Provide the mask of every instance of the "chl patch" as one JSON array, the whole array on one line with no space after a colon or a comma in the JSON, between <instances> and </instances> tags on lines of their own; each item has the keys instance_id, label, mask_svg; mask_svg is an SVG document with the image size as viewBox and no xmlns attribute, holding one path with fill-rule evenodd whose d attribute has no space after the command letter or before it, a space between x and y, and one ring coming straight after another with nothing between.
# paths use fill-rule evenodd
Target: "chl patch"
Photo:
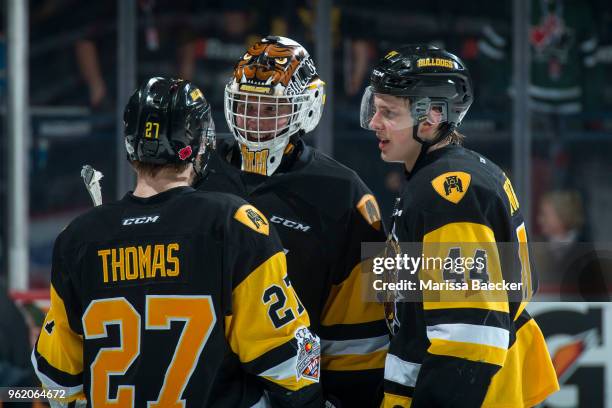
<instances>
[{"instance_id":1,"label":"chl patch","mask_svg":"<svg viewBox=\"0 0 612 408\"><path fill-rule=\"evenodd\" d=\"M320 342L319 338L305 327L301 327L295 331L295 337L297 341L297 348L298 350L296 372L296 378L299 382L300 378L305 378L317 382L319 381L320 371Z\"/></svg>"},{"instance_id":2,"label":"chl patch","mask_svg":"<svg viewBox=\"0 0 612 408\"><path fill-rule=\"evenodd\" d=\"M449 172L441 175L432 180L431 183L435 191L443 198L455 204L457 204L463 198L469 187L471 180L471 175L464 172Z\"/></svg>"},{"instance_id":3,"label":"chl patch","mask_svg":"<svg viewBox=\"0 0 612 408\"><path fill-rule=\"evenodd\" d=\"M254 207L251 205L245 204L238 209L234 215L234 219L240 222L259 233L266 235L269 235L269 224L265 216Z\"/></svg>"},{"instance_id":4,"label":"chl patch","mask_svg":"<svg viewBox=\"0 0 612 408\"><path fill-rule=\"evenodd\" d=\"M381 227L381 217L379 207L376 200L373 195L369 194L365 194L361 199L357 205L357 208L366 221L374 228L379 231Z\"/></svg>"}]
</instances>

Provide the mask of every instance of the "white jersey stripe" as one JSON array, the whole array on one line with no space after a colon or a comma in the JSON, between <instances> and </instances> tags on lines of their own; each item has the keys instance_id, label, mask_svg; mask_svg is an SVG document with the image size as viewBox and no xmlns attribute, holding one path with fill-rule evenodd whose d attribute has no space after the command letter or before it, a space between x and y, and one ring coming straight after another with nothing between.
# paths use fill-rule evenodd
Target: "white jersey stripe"
<instances>
[{"instance_id":1,"label":"white jersey stripe","mask_svg":"<svg viewBox=\"0 0 612 408\"><path fill-rule=\"evenodd\" d=\"M321 339L321 355L348 355L350 354L363 355L382 350L388 349L389 343L389 335L384 335L382 336L362 339L340 340L331 340Z\"/></svg>"},{"instance_id":2,"label":"white jersey stripe","mask_svg":"<svg viewBox=\"0 0 612 408\"><path fill-rule=\"evenodd\" d=\"M63 389L66 393L64 397L67 398L71 397L83 391L83 384L72 387L67 387L59 384L39 370L35 353L34 349L31 354L31 361L36 374L46 388L55 389Z\"/></svg>"},{"instance_id":3,"label":"white jersey stripe","mask_svg":"<svg viewBox=\"0 0 612 408\"><path fill-rule=\"evenodd\" d=\"M453 324L440 324L432 326L427 326L427 335L430 340L435 339L449 340L453 341L471 343L495 347L503 349L507 349L509 344L509 331L505 329L496 327L459 323Z\"/></svg>"},{"instance_id":4,"label":"white jersey stripe","mask_svg":"<svg viewBox=\"0 0 612 408\"><path fill-rule=\"evenodd\" d=\"M275 366L259 374L259 376L268 377L275 380L281 380L296 376L297 370L297 355Z\"/></svg>"},{"instance_id":5,"label":"white jersey stripe","mask_svg":"<svg viewBox=\"0 0 612 408\"><path fill-rule=\"evenodd\" d=\"M405 361L392 354L387 354L385 364L384 375L384 379L390 381L397 383L404 386L415 387L417 379L421 366L421 364Z\"/></svg>"}]
</instances>

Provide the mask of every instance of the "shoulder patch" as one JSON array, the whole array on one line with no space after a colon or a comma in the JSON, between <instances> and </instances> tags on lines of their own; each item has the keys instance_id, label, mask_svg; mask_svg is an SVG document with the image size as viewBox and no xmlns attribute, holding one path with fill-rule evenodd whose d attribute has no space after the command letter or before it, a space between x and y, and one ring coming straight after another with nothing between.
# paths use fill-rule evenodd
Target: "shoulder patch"
<instances>
[{"instance_id":1,"label":"shoulder patch","mask_svg":"<svg viewBox=\"0 0 612 408\"><path fill-rule=\"evenodd\" d=\"M266 235L269 235L269 224L267 219L261 212L251 205L245 204L238 209L234 215L234 219L240 222L259 233Z\"/></svg>"},{"instance_id":2,"label":"shoulder patch","mask_svg":"<svg viewBox=\"0 0 612 408\"><path fill-rule=\"evenodd\" d=\"M365 194L360 200L357 205L358 210L366 221L375 229L379 231L381 227L381 217L379 207L375 198L372 194Z\"/></svg>"},{"instance_id":3,"label":"shoulder patch","mask_svg":"<svg viewBox=\"0 0 612 408\"><path fill-rule=\"evenodd\" d=\"M469 187L471 180L471 175L464 172L447 172L437 177L431 181L431 183L435 191L443 198L455 204L457 204L463 198Z\"/></svg>"}]
</instances>

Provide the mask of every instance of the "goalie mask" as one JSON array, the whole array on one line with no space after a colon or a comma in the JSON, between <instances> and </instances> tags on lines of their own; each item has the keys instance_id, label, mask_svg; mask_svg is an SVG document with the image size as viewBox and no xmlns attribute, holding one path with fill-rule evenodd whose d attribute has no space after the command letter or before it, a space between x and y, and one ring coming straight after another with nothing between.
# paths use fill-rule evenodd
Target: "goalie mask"
<instances>
[{"instance_id":1,"label":"goalie mask","mask_svg":"<svg viewBox=\"0 0 612 408\"><path fill-rule=\"evenodd\" d=\"M391 51L374 66L370 79L370 84L363 95L360 112L360 121L363 128L372 130L372 119L376 113L375 98L403 98L409 101L413 124L396 115L381 112L380 118L387 128L398 130L412 126L414 138L423 145L433 145L444 139L460 125L473 100L472 82L468 71L461 59L446 51L430 45L410 45ZM424 141L417 134L418 125L424 121L441 125L434 140Z\"/></svg>"},{"instance_id":2,"label":"goalie mask","mask_svg":"<svg viewBox=\"0 0 612 408\"><path fill-rule=\"evenodd\" d=\"M241 148L242 160L242 170L269 176L273 174L280 164L291 136L312 131L317 125L321 116L325 99L324 82L319 79L313 62L305 48L293 40L284 37L268 36L250 47L240 61L236 64L233 77L225 88L224 103L227 124Z\"/></svg>"},{"instance_id":3,"label":"goalie mask","mask_svg":"<svg viewBox=\"0 0 612 408\"><path fill-rule=\"evenodd\" d=\"M155 77L150 79L135 92L130 99L124 112L125 144L129 160L162 165L174 163L193 162L197 173L201 173L206 167L210 153L215 148L215 129L210 106L199 89L188 81ZM201 154L201 159L196 161Z\"/></svg>"}]
</instances>

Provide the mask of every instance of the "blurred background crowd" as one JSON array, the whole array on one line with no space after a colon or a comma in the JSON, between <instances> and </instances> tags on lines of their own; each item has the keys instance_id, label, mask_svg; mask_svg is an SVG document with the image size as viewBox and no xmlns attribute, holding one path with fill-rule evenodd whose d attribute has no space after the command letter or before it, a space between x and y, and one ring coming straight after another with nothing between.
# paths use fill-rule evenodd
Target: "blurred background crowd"
<instances>
[{"instance_id":1,"label":"blurred background crowd","mask_svg":"<svg viewBox=\"0 0 612 408\"><path fill-rule=\"evenodd\" d=\"M531 168L531 235L533 241L558 240L605 241L610 238L612 194L612 159L612 82L607 80L612 75L612 7L604 0L532 0L529 39L531 50L531 78L530 83L532 143ZM54 237L69 220L92 205L77 173L85 162L104 172L103 189L105 200L115 199L116 168L118 68L117 64L118 6L117 1L29 0L29 102L31 110L28 171L30 179L30 287L46 286ZM460 130L467 136L466 146L482 153L500 165L512 178L512 1L408 1L333 1L330 16L333 78L322 78L332 84L327 96L332 102L324 114L333 116L333 133L323 136L332 140L332 156L357 171L378 197L384 214L388 216L403 176L401 168L381 162L373 135L359 127L359 103L372 64L390 47L406 43L426 42L445 47L464 59L473 74L476 99ZM266 34L286 35L303 44L316 59L315 12L316 0L272 2L248 1L137 0L136 84L153 75L176 76L192 80L203 89L213 107L218 133L228 132L223 117L223 90L236 60L242 56L247 46ZM7 163L7 135L4 124L0 140L0 276L6 271ZM0 106L6 104L6 4L2 4L3 17L0 21ZM4 107L0 119L5 123Z\"/></svg>"}]
</instances>

